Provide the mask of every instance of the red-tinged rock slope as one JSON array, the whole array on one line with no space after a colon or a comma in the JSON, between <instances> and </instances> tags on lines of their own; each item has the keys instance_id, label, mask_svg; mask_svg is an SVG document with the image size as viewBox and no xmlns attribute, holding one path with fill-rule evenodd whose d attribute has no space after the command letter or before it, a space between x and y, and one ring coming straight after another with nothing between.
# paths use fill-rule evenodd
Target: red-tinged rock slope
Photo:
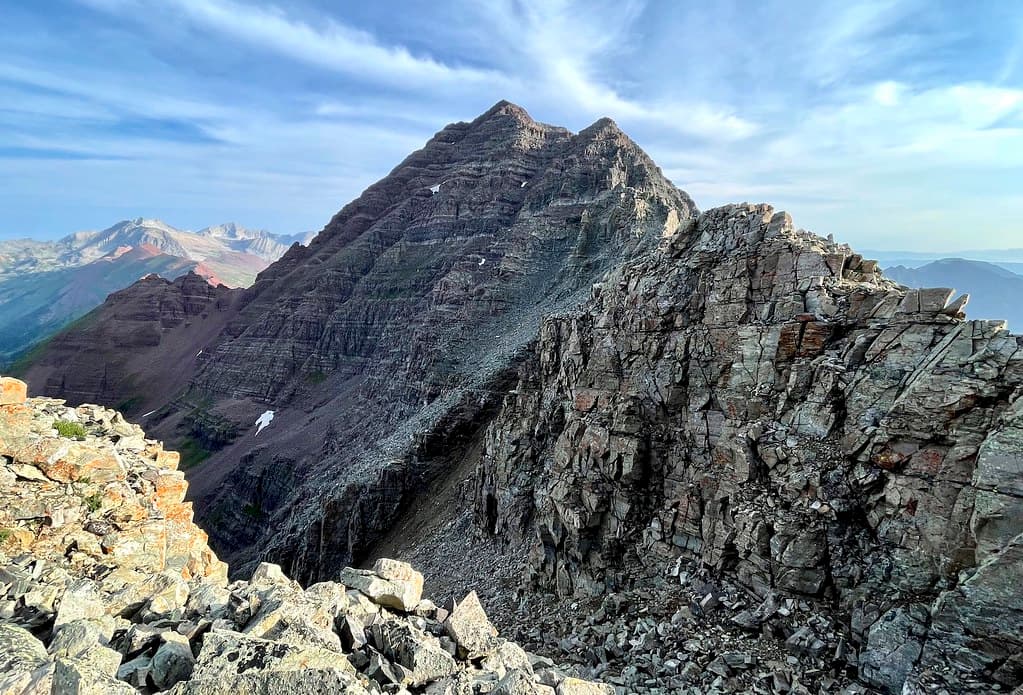
<instances>
[{"instance_id":1,"label":"red-tinged rock slope","mask_svg":"<svg viewBox=\"0 0 1023 695\"><path fill-rule=\"evenodd\" d=\"M106 403L134 415L146 413L167 403L202 365L206 353L220 338L221 331L233 314L233 306L241 291L210 283L200 275L190 272L171 281L152 274L124 289L110 295L104 303L38 349L20 375L43 395L62 398L71 403Z\"/></svg>"}]
</instances>

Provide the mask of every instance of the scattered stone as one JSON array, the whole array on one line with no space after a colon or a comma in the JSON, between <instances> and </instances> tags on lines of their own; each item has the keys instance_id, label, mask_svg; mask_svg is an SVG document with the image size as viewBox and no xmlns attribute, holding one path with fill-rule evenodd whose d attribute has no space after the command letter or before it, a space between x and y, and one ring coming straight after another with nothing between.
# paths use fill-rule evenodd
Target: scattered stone
<instances>
[{"instance_id":1,"label":"scattered stone","mask_svg":"<svg viewBox=\"0 0 1023 695\"><path fill-rule=\"evenodd\" d=\"M356 589L381 606L407 612L413 612L421 601L423 586L423 576L406 563L387 559L377 560L372 571L347 568L339 576L339 581L346 586Z\"/></svg>"}]
</instances>

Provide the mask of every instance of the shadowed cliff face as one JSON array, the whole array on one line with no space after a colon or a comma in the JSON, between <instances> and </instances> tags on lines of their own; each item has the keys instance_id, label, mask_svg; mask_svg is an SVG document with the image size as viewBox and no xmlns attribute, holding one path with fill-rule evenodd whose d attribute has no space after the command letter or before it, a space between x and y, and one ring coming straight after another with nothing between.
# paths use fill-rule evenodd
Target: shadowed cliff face
<instances>
[{"instance_id":1,"label":"shadowed cliff face","mask_svg":"<svg viewBox=\"0 0 1023 695\"><path fill-rule=\"evenodd\" d=\"M232 337L222 342L192 383L190 403L210 402L210 416L235 423L241 436L191 476L201 516L221 550L242 563L268 551L302 579L321 578L353 560L389 524L409 493L444 464L434 443L440 437L480 427L480 414L500 403L490 394L537 331L541 316L576 305L605 271L656 244L694 215L694 206L612 122L604 119L578 134L532 121L522 109L503 102L473 122L450 125L332 219L308 248L296 247L263 273L242 299L243 307L227 329ZM275 410L274 423L257 437L251 424L264 409Z\"/></svg>"}]
</instances>

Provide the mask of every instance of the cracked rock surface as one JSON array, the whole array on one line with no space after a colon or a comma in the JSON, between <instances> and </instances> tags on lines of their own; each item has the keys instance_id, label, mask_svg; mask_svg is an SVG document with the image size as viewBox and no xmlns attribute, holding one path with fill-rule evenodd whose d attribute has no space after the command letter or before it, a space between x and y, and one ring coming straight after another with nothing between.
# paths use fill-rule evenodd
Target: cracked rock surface
<instances>
[{"instance_id":1,"label":"cracked rock surface","mask_svg":"<svg viewBox=\"0 0 1023 695\"><path fill-rule=\"evenodd\" d=\"M708 211L651 252L609 274L579 311L549 317L498 417L489 426L475 484L476 525L483 533L527 543L530 584L564 596L596 596L628 586L637 574L625 570L632 559L652 569L683 561L727 579L746 594L740 625L757 631L765 620L753 609L788 596L827 615L826 627L791 619L774 631L797 659L827 657L825 669L808 679L813 688L845 671L884 693L1011 690L1022 682L1021 654L1023 493L1023 338L1009 334L1001 321L966 321L950 289L906 290L886 280L852 250L795 228L789 216L762 205L733 205ZM754 667L736 657L714 665L722 678ZM784 692L792 684L774 683L765 692ZM846 645L833 659L837 639Z\"/></svg>"}]
</instances>

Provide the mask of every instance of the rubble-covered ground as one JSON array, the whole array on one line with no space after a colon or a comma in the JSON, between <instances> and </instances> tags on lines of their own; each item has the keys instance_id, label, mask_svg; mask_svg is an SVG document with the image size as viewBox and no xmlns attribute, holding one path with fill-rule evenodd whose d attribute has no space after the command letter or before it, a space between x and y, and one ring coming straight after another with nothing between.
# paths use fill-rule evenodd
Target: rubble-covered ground
<instances>
[{"instance_id":1,"label":"rubble-covered ground","mask_svg":"<svg viewBox=\"0 0 1023 695\"><path fill-rule=\"evenodd\" d=\"M763 601L734 584L682 560L666 562L653 556L631 558L622 573L630 578L629 586L600 596L567 599L521 587L526 548L477 535L465 501L445 499L447 512L427 509L425 515L442 518L414 542L384 547L410 560L425 573L427 591L441 599L460 596L473 587L501 632L531 651L575 668L580 675L613 685L618 695L682 693L701 695L705 693L830 694L858 695L879 692L855 680L857 654L841 621L825 603L773 594ZM413 518L409 524L423 523L423 518Z\"/></svg>"},{"instance_id":2,"label":"rubble-covered ground","mask_svg":"<svg viewBox=\"0 0 1023 695\"><path fill-rule=\"evenodd\" d=\"M88 695L169 692L178 695L300 695L318 693L357 695L376 693L447 695L610 695L614 688L585 680L499 636L474 593L442 607L422 598L423 576L405 562L380 558L370 570L344 569L337 579L302 588L273 564L261 563L249 579L227 583L227 568L206 545L206 535L192 523L190 504L183 501L187 485L176 467L178 458L113 411L89 404L70 409L57 399L26 399L24 383L0 377L0 695Z\"/></svg>"}]
</instances>

